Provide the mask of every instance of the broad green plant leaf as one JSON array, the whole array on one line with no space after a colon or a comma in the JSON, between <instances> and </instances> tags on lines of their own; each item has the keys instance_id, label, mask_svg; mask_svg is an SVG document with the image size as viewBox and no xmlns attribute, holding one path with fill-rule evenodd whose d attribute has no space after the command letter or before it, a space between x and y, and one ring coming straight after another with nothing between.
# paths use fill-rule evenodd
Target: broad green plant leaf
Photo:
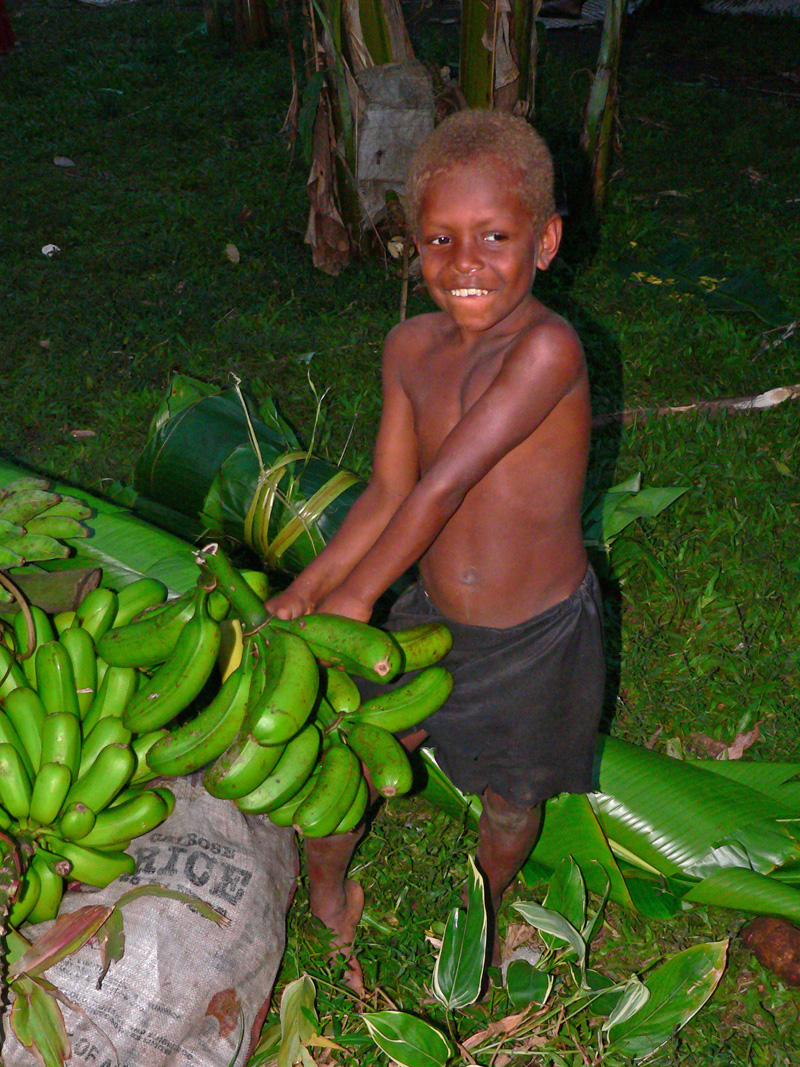
<instances>
[{"instance_id":1,"label":"broad green plant leaf","mask_svg":"<svg viewBox=\"0 0 800 1067\"><path fill-rule=\"evenodd\" d=\"M563 859L556 869L549 882L547 893L543 902L544 907L559 913L577 930L581 930L584 926L586 910L586 891L581 871L573 857L569 855ZM554 946L551 935L543 933L543 940L551 950Z\"/></svg>"},{"instance_id":2,"label":"broad green plant leaf","mask_svg":"<svg viewBox=\"0 0 800 1067\"><path fill-rule=\"evenodd\" d=\"M479 998L482 984L486 954L487 936L487 915L483 879L473 860L470 856L467 889L467 909L455 908L448 918L441 946L435 964L432 982L432 990L436 998L449 1010L461 1008L473 1003Z\"/></svg>"},{"instance_id":3,"label":"broad green plant leaf","mask_svg":"<svg viewBox=\"0 0 800 1067\"><path fill-rule=\"evenodd\" d=\"M71 1051L62 1013L55 999L35 981L28 978L21 978L13 983L14 999L9 1018L10 1027L21 1044L32 1051L43 1067L64 1067L70 1056Z\"/></svg>"},{"instance_id":4,"label":"broad green plant leaf","mask_svg":"<svg viewBox=\"0 0 800 1067\"><path fill-rule=\"evenodd\" d=\"M516 902L511 906L520 913L524 919L541 932L548 934L569 945L576 955L582 971L585 967L587 945L579 931L561 914L543 907L533 902Z\"/></svg>"},{"instance_id":5,"label":"broad green plant leaf","mask_svg":"<svg viewBox=\"0 0 800 1067\"><path fill-rule=\"evenodd\" d=\"M552 989L554 981L553 976L522 959L512 960L506 972L505 986L511 1004L517 1009L521 1009L531 1004L542 1006L546 1003Z\"/></svg>"},{"instance_id":6,"label":"broad green plant leaf","mask_svg":"<svg viewBox=\"0 0 800 1067\"><path fill-rule=\"evenodd\" d=\"M609 1030L610 1041L605 1052L630 1056L638 1060L650 1055L688 1022L706 1002L717 986L725 969L728 940L697 945L683 951L672 957L646 977L645 984L650 994L646 1003L633 1015Z\"/></svg>"},{"instance_id":7,"label":"broad green plant leaf","mask_svg":"<svg viewBox=\"0 0 800 1067\"><path fill-rule=\"evenodd\" d=\"M286 985L282 995L280 1007L281 1041L277 1057L277 1067L291 1067L300 1060L303 1049L310 1038L316 1034L318 1023L315 1007L316 989L312 979L305 975Z\"/></svg>"},{"instance_id":8,"label":"broad green plant leaf","mask_svg":"<svg viewBox=\"0 0 800 1067\"><path fill-rule=\"evenodd\" d=\"M615 1026L620 1025L629 1019L643 1008L650 998L650 989L634 974L621 989L621 994L611 1013L602 1028L605 1033Z\"/></svg>"},{"instance_id":9,"label":"broad green plant leaf","mask_svg":"<svg viewBox=\"0 0 800 1067\"><path fill-rule=\"evenodd\" d=\"M444 1067L454 1051L447 1038L437 1029L427 1022L407 1013L396 1011L384 1011L361 1015L371 1037L382 1051L395 1063L403 1067Z\"/></svg>"},{"instance_id":10,"label":"broad green plant leaf","mask_svg":"<svg viewBox=\"0 0 800 1067\"><path fill-rule=\"evenodd\" d=\"M684 898L688 903L704 904L741 909L761 914L780 916L795 922L800 922L800 889L787 884L775 877L769 877L744 868L731 868L717 872L693 886L686 893ZM794 875L800 878L800 872L794 871Z\"/></svg>"}]
</instances>

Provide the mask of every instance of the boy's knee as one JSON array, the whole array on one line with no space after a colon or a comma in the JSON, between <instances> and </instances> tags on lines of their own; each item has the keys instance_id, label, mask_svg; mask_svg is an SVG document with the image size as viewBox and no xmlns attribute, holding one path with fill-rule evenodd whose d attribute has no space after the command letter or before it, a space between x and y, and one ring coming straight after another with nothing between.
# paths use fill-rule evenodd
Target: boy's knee
<instances>
[{"instance_id":1,"label":"boy's knee","mask_svg":"<svg viewBox=\"0 0 800 1067\"><path fill-rule=\"evenodd\" d=\"M510 835L514 835L526 830L532 823L538 823L541 812L541 804L537 804L524 808L516 806L488 787L482 796L483 811L487 819L497 830Z\"/></svg>"}]
</instances>

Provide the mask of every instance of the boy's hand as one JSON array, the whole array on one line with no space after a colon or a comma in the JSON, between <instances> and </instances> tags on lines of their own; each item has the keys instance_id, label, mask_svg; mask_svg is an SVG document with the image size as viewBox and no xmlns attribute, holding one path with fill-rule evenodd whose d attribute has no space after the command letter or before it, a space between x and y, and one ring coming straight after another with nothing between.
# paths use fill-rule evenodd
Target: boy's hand
<instances>
[{"instance_id":1,"label":"boy's hand","mask_svg":"<svg viewBox=\"0 0 800 1067\"><path fill-rule=\"evenodd\" d=\"M272 615L284 620L289 620L299 618L311 611L311 606L305 598L290 587L279 594L268 599L265 603L265 609Z\"/></svg>"},{"instance_id":2,"label":"boy's hand","mask_svg":"<svg viewBox=\"0 0 800 1067\"><path fill-rule=\"evenodd\" d=\"M363 602L346 591L343 587L339 586L322 599L315 607L315 613L334 614L369 623L372 613L373 604Z\"/></svg>"}]
</instances>

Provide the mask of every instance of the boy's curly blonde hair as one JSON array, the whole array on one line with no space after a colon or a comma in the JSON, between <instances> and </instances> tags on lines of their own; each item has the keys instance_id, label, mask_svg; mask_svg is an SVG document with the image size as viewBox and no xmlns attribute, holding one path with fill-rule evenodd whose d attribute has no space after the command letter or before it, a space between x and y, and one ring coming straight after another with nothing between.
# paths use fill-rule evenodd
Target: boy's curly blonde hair
<instances>
[{"instance_id":1,"label":"boy's curly blonde hair","mask_svg":"<svg viewBox=\"0 0 800 1067\"><path fill-rule=\"evenodd\" d=\"M555 211L553 165L551 154L544 140L524 119L504 112L491 110L465 110L453 114L438 125L419 147L412 158L406 185L406 197L412 230L417 231L420 203L427 187L432 180L455 166L480 160L497 160L511 165L518 174L511 187L529 210L538 236L547 221Z\"/></svg>"}]
</instances>

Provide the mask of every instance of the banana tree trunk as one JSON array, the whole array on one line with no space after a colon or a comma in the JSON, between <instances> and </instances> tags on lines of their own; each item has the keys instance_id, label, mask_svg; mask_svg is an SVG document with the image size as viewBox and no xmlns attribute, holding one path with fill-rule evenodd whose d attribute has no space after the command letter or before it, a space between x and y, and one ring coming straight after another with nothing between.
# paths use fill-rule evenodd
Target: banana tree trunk
<instances>
[{"instance_id":1,"label":"banana tree trunk","mask_svg":"<svg viewBox=\"0 0 800 1067\"><path fill-rule=\"evenodd\" d=\"M586 109L581 145L589 170L590 195L594 211L599 214L603 209L607 194L616 123L617 86L624 20L627 8L627 0L607 0L597 67Z\"/></svg>"},{"instance_id":2,"label":"banana tree trunk","mask_svg":"<svg viewBox=\"0 0 800 1067\"><path fill-rule=\"evenodd\" d=\"M492 0L488 4L483 0L463 0L462 7L460 63L460 86L469 107L506 110L532 117L534 110L534 97L537 49L535 22L542 0Z\"/></svg>"}]
</instances>

